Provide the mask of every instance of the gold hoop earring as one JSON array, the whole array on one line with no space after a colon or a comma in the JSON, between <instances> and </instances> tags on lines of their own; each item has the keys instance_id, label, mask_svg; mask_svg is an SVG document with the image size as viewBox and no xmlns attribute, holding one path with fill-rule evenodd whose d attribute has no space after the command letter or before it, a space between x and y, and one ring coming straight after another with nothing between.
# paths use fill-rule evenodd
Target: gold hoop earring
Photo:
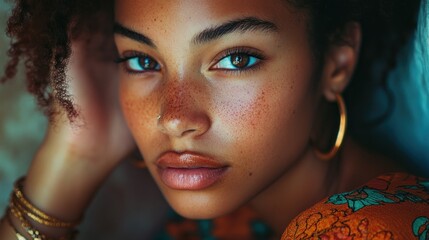
<instances>
[{"instance_id":1,"label":"gold hoop earring","mask_svg":"<svg viewBox=\"0 0 429 240\"><path fill-rule=\"evenodd\" d=\"M334 146L327 152L322 152L318 149L314 149L317 157L320 159L325 160L329 160L335 157L342 145L344 138L346 129L347 121L347 115L345 103L343 97L338 93L335 94L335 95L340 115L340 120L338 132Z\"/></svg>"}]
</instances>

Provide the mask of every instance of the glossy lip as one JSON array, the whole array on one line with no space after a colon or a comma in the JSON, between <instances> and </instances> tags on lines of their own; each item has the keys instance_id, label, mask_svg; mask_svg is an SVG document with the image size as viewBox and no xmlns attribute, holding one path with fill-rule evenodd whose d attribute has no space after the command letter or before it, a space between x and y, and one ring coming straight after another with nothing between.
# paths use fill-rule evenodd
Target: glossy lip
<instances>
[{"instance_id":1,"label":"glossy lip","mask_svg":"<svg viewBox=\"0 0 429 240\"><path fill-rule=\"evenodd\" d=\"M173 152L166 152L155 162L158 167L158 173L164 184L173 189L180 190L201 190L209 187L219 181L227 170L228 166L213 159L199 154L188 152L181 153Z\"/></svg>"}]
</instances>

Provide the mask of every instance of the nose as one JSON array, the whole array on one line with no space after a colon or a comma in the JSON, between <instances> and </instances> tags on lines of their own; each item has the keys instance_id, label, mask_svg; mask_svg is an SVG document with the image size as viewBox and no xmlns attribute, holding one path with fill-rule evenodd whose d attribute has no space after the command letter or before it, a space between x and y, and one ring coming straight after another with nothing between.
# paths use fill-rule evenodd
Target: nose
<instances>
[{"instance_id":1,"label":"nose","mask_svg":"<svg viewBox=\"0 0 429 240\"><path fill-rule=\"evenodd\" d=\"M176 83L166 87L162 95L161 100L162 102L157 124L160 131L169 136L175 138L182 138L186 137L191 138L195 138L202 135L207 132L210 127L211 123L210 119L201 102L197 101L196 96L199 93L190 84L180 83Z\"/></svg>"}]
</instances>

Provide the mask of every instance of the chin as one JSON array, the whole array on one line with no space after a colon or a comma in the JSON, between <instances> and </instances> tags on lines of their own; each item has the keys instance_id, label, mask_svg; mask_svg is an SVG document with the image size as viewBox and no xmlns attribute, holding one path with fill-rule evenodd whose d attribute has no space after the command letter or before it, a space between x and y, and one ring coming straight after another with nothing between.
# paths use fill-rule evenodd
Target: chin
<instances>
[{"instance_id":1,"label":"chin","mask_svg":"<svg viewBox=\"0 0 429 240\"><path fill-rule=\"evenodd\" d=\"M181 191L181 192L169 194L165 194L167 200L170 205L177 213L186 218L191 219L211 219L223 216L230 213L239 208L242 204L238 204L232 199L226 199L225 196L227 195L220 194L223 196L213 196L213 194L209 194L205 193L189 191Z\"/></svg>"}]
</instances>

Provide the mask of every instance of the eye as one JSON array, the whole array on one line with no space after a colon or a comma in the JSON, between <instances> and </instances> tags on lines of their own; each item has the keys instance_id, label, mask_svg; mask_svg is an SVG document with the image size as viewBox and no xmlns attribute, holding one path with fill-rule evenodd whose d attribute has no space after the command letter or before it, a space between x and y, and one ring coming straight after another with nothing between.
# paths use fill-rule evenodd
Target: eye
<instances>
[{"instance_id":1,"label":"eye","mask_svg":"<svg viewBox=\"0 0 429 240\"><path fill-rule=\"evenodd\" d=\"M160 64L158 63L152 58L148 56L132 56L130 57L126 57L117 61L119 63L124 63L125 67L125 68L128 72L135 73L139 73L153 71L159 71L160 69Z\"/></svg>"},{"instance_id":2,"label":"eye","mask_svg":"<svg viewBox=\"0 0 429 240\"><path fill-rule=\"evenodd\" d=\"M217 62L212 68L213 69L237 70L241 70L245 69L250 68L258 63L261 59L257 57L247 53L233 53L226 56L224 57Z\"/></svg>"}]
</instances>

